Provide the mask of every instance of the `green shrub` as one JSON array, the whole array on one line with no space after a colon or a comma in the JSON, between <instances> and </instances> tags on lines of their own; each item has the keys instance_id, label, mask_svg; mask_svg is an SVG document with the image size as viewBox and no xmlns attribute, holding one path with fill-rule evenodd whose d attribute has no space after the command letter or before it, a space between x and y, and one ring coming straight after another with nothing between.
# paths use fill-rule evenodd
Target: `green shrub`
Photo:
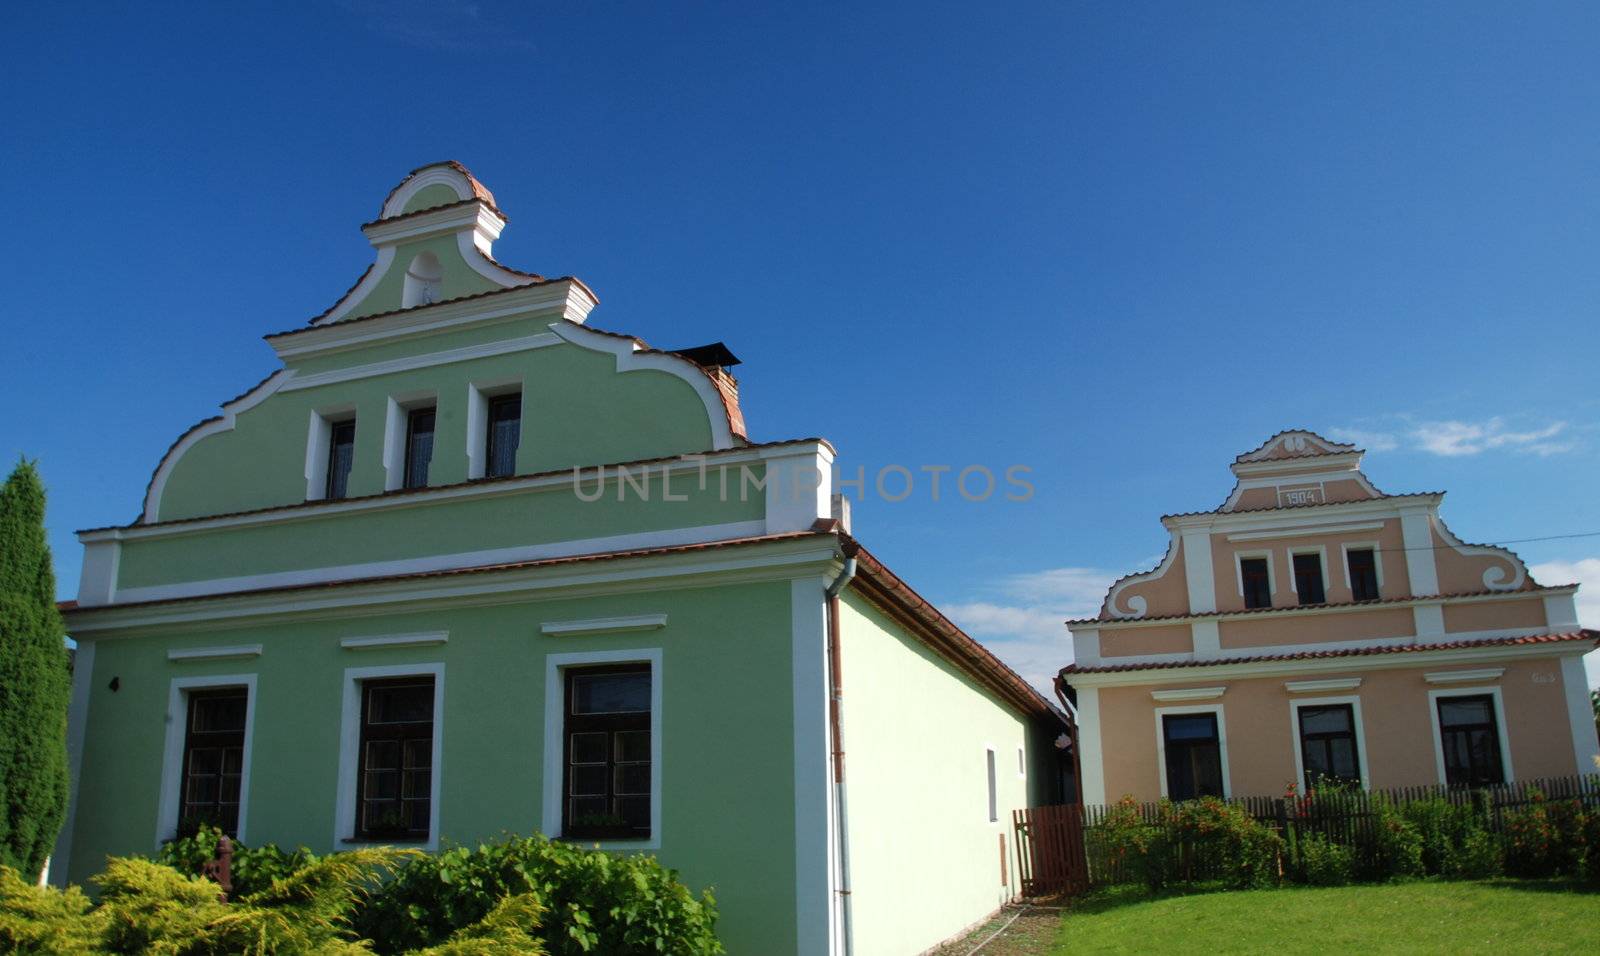
<instances>
[{"instance_id":1,"label":"green shrub","mask_svg":"<svg viewBox=\"0 0 1600 956\"><path fill-rule=\"evenodd\" d=\"M1371 829L1372 843L1368 858L1371 862L1365 875L1369 879L1380 881L1401 877L1412 877L1424 875L1423 842L1418 830L1407 821L1393 802L1384 796L1378 795L1371 800L1375 819Z\"/></svg>"},{"instance_id":2,"label":"green shrub","mask_svg":"<svg viewBox=\"0 0 1600 956\"><path fill-rule=\"evenodd\" d=\"M1086 850L1094 870L1094 880L1103 883L1139 882L1158 888L1164 880L1164 873L1152 871L1151 849L1162 839L1160 829L1143 818L1137 801L1131 796L1124 796L1110 808L1101 822L1088 829L1085 835Z\"/></svg>"},{"instance_id":3,"label":"green shrub","mask_svg":"<svg viewBox=\"0 0 1600 956\"><path fill-rule=\"evenodd\" d=\"M661 865L652 855L616 856L536 836L525 838L511 837L472 849L458 847L411 861L393 880L376 891L357 918L357 928L384 954L442 944L459 928L484 920L504 897L531 893L543 902L545 918L540 935L549 952L558 954L644 952L698 956L725 952L714 935L716 908L709 891L698 898L679 882L675 872Z\"/></svg>"},{"instance_id":4,"label":"green shrub","mask_svg":"<svg viewBox=\"0 0 1600 956\"><path fill-rule=\"evenodd\" d=\"M289 853L272 844L251 848L234 841L230 873L233 897L237 898L265 890L276 880L286 878L297 870L316 862L318 858L304 847ZM154 860L186 874L197 876L203 874L203 865L214 859L222 831L216 827L201 825L190 834L163 844Z\"/></svg>"},{"instance_id":5,"label":"green shrub","mask_svg":"<svg viewBox=\"0 0 1600 956\"><path fill-rule=\"evenodd\" d=\"M75 956L97 952L96 943L100 935L99 919L91 912L91 900L75 886L63 891L48 887L42 888L25 879L14 869L0 865L0 951L25 956L45 955Z\"/></svg>"},{"instance_id":6,"label":"green shrub","mask_svg":"<svg viewBox=\"0 0 1600 956\"><path fill-rule=\"evenodd\" d=\"M1463 869L1462 857L1467 843L1475 834L1483 832L1483 822L1480 810L1471 805L1460 805L1438 796L1408 802L1400 808L1401 815L1417 833L1421 842L1423 870L1429 875L1454 876Z\"/></svg>"},{"instance_id":7,"label":"green shrub","mask_svg":"<svg viewBox=\"0 0 1600 956\"><path fill-rule=\"evenodd\" d=\"M1319 886L1340 886L1350 884L1355 870L1353 848L1332 841L1323 834L1311 833L1300 838L1296 843L1304 882Z\"/></svg>"},{"instance_id":8,"label":"green shrub","mask_svg":"<svg viewBox=\"0 0 1600 956\"><path fill-rule=\"evenodd\" d=\"M1456 858L1454 868L1444 876L1471 879L1484 879L1503 875L1505 867L1503 841L1497 834L1481 829L1468 834Z\"/></svg>"}]
</instances>

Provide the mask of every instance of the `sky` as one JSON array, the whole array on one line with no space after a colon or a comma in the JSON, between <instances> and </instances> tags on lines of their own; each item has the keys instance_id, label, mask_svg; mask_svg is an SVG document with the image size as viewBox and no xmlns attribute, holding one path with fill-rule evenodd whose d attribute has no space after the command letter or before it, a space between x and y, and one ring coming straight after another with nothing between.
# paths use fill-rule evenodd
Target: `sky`
<instances>
[{"instance_id":1,"label":"sky","mask_svg":"<svg viewBox=\"0 0 1600 956\"><path fill-rule=\"evenodd\" d=\"M76 594L79 529L133 520L154 465L177 435L276 367L260 335L298 325L335 302L373 257L358 228L409 169L446 158L467 164L511 217L494 255L519 269L584 278L602 300L589 323L673 349L722 340L739 356L743 411L755 441L821 435L835 442L847 474L900 465L918 480L904 501L871 496L854 506L855 533L902 576L1035 682L1071 660L1063 618L1093 614L1111 578L1153 565L1167 545L1159 514L1214 508L1232 487L1227 463L1281 428L1305 427L1364 445L1367 475L1386 492L1448 489L1442 515L1463 540L1513 543L1541 583L1585 582L1579 617L1600 628L1600 399L1593 385L1600 345L1600 7L1583 3L1354 3L660 4L344 0L296 5L13 4L0 37L0 261L4 267L0 453L37 459L51 493L48 519L63 597ZM1026 468L1031 498L966 501L949 483L965 467Z\"/></svg>"}]
</instances>

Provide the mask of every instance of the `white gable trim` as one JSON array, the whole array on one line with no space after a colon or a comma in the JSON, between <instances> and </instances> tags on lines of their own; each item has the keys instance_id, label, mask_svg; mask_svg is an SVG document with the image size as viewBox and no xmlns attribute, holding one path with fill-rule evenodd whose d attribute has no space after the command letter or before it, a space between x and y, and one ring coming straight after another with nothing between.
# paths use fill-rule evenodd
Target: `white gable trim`
<instances>
[{"instance_id":1,"label":"white gable trim","mask_svg":"<svg viewBox=\"0 0 1600 956\"><path fill-rule=\"evenodd\" d=\"M222 406L222 416L195 427L181 437L165 455L158 466L145 497L143 519L147 523L160 521L159 506L167 482L174 467L187 451L205 437L232 430L235 426L236 416L258 405L287 384L296 374L290 370L280 370L243 395Z\"/></svg>"}]
</instances>

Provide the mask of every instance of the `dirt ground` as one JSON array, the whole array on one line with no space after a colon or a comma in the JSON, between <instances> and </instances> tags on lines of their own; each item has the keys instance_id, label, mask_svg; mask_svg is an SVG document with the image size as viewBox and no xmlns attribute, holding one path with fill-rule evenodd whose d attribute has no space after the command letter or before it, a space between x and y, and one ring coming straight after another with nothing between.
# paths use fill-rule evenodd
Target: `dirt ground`
<instances>
[{"instance_id":1,"label":"dirt ground","mask_svg":"<svg viewBox=\"0 0 1600 956\"><path fill-rule=\"evenodd\" d=\"M1006 908L994 918L965 937L934 950L932 956L968 956L975 953L979 956L1043 956L1051 951L1061 919L1062 909L1058 904L1021 904ZM997 936L993 935L1004 926L1004 931Z\"/></svg>"}]
</instances>

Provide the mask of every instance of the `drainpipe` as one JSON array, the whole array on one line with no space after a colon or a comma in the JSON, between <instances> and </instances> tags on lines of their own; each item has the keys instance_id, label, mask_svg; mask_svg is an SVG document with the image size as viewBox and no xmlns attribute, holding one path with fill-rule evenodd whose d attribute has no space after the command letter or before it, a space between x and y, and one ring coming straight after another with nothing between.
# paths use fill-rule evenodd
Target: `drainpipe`
<instances>
[{"instance_id":1,"label":"drainpipe","mask_svg":"<svg viewBox=\"0 0 1600 956\"><path fill-rule=\"evenodd\" d=\"M839 867L838 892L840 896L843 949L844 956L852 956L852 909L850 879L848 825L848 807L842 735L842 661L840 649L839 595L856 575L858 561L853 557L847 557L839 574L825 591L825 611L827 618L827 659L829 690L829 716L832 745L832 769Z\"/></svg>"}]
</instances>

